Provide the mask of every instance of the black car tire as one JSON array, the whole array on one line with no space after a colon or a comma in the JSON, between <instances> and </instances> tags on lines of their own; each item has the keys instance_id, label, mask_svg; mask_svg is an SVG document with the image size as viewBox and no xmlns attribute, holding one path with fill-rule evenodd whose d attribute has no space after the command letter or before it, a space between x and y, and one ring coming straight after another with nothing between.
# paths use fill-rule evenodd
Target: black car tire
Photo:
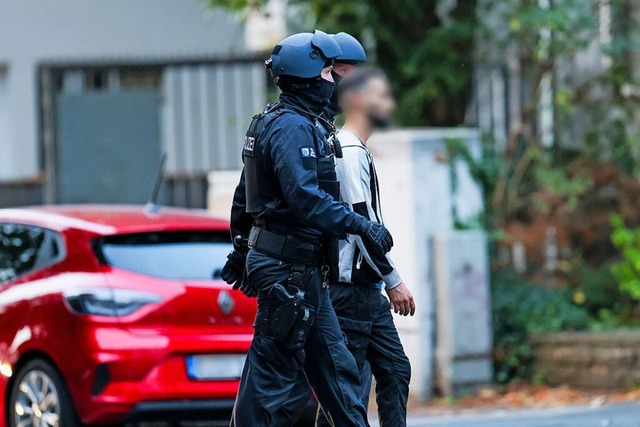
<instances>
[{"instance_id":1,"label":"black car tire","mask_svg":"<svg viewBox=\"0 0 640 427\"><path fill-rule=\"evenodd\" d=\"M65 383L56 369L47 361L40 359L35 359L26 363L17 373L10 390L9 408L7 408L9 427L15 427L19 425L18 410L16 405L20 403L23 408L25 403L34 400L28 396L33 395L40 403L38 407L39 416L43 418L53 413L57 414L58 418L57 427L81 427ZM53 393L57 398L57 404L44 401L48 395ZM29 392L20 389L31 386ZM34 387L40 389L33 391Z\"/></svg>"}]
</instances>

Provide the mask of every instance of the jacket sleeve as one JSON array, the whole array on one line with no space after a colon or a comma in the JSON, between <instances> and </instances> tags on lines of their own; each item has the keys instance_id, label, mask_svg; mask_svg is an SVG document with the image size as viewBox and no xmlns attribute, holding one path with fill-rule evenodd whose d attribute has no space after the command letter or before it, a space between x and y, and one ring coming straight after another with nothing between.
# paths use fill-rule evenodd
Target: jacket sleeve
<instances>
[{"instance_id":1,"label":"jacket sleeve","mask_svg":"<svg viewBox=\"0 0 640 427\"><path fill-rule=\"evenodd\" d=\"M231 211L230 225L232 242L236 236L240 236L243 238L248 238L253 222L253 218L250 214L246 212L246 199L244 175L244 168L239 181L234 193ZM234 240L234 248L242 252L246 252L247 249L236 245Z\"/></svg>"},{"instance_id":2,"label":"jacket sleeve","mask_svg":"<svg viewBox=\"0 0 640 427\"><path fill-rule=\"evenodd\" d=\"M341 171L340 178L342 199L350 205L355 212L373 221L380 222L372 203L370 159L368 153L363 147L355 146L343 147L343 157L341 161ZM398 286L402 280L389 254L383 254L373 248L368 247L367 242L355 235L356 242L366 261L378 275L388 289Z\"/></svg>"},{"instance_id":3,"label":"jacket sleeve","mask_svg":"<svg viewBox=\"0 0 640 427\"><path fill-rule=\"evenodd\" d=\"M357 234L366 228L368 221L364 218L347 209L344 205L319 188L317 173L317 155L315 145L315 137L312 125L299 123L285 128L280 128L276 130L270 139L268 151L286 202L290 206L300 222L317 229L332 237L340 237L348 233Z\"/></svg>"}]
</instances>

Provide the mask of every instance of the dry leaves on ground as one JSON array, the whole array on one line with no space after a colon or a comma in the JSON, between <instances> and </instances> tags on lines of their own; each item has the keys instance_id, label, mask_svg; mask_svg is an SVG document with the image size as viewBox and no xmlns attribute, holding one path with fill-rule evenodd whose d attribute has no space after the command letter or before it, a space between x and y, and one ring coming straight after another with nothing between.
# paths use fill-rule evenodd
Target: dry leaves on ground
<instances>
[{"instance_id":1,"label":"dry leaves on ground","mask_svg":"<svg viewBox=\"0 0 640 427\"><path fill-rule=\"evenodd\" d=\"M502 390L496 387L489 387L481 389L475 394L457 399L445 398L436 398L424 406L414 401L410 405L410 410L414 413L424 412L430 414L456 414L494 410L526 409L543 408L554 408L570 406L600 406L604 404L640 401L640 389L625 391L604 391L584 392L565 386L557 387L522 385L508 387Z\"/></svg>"}]
</instances>

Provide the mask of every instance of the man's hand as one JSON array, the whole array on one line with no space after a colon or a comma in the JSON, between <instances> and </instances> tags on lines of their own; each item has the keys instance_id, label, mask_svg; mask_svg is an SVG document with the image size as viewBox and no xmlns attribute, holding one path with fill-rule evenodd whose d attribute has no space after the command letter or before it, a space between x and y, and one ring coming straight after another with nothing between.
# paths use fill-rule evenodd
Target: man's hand
<instances>
[{"instance_id":1,"label":"man's hand","mask_svg":"<svg viewBox=\"0 0 640 427\"><path fill-rule=\"evenodd\" d=\"M399 285L391 289L386 289L387 294L391 303L391 307L395 313L404 316L410 315L413 316L416 310L414 298L412 294L404 283L400 283Z\"/></svg>"},{"instance_id":2,"label":"man's hand","mask_svg":"<svg viewBox=\"0 0 640 427\"><path fill-rule=\"evenodd\" d=\"M234 289L238 289L240 287L242 278L243 278L246 260L246 255L238 250L235 250L228 255L228 259L220 273L220 278L230 285L234 285Z\"/></svg>"}]
</instances>

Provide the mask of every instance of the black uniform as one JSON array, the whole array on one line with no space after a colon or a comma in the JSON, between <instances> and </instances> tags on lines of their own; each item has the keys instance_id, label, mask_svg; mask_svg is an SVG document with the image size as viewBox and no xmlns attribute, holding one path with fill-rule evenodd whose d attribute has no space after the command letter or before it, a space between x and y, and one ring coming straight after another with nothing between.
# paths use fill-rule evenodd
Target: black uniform
<instances>
[{"instance_id":1,"label":"black uniform","mask_svg":"<svg viewBox=\"0 0 640 427\"><path fill-rule=\"evenodd\" d=\"M317 105L291 93L283 93L278 105L254 119L248 132L243 153L245 164L243 177L235 193L232 216L232 233L246 237L249 227L253 224L249 237L249 250L246 262L247 281L258 294L258 311L255 323L255 336L247 358L233 416L232 427L291 426L297 416L297 401L292 397L303 371L328 417L337 426L368 426L365 409L359 398L360 381L356 362L347 348L329 297L321 268L325 263L327 238L341 236L361 230L368 221L336 202L339 192L333 157L323 135L315 126L315 117L322 112Z\"/></svg>"}]
</instances>

